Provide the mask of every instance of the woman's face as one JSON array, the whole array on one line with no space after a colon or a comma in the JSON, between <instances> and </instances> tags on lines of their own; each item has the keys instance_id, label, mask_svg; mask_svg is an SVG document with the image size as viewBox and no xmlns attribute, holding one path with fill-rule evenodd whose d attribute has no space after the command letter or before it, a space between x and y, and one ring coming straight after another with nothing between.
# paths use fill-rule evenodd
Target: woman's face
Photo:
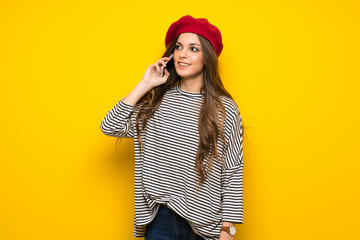
<instances>
[{"instance_id":1,"label":"woman's face","mask_svg":"<svg viewBox=\"0 0 360 240\"><path fill-rule=\"evenodd\" d=\"M179 76L183 78L195 78L202 74L203 66L204 68L203 61L203 55L201 46L199 38L197 34L193 33L181 33L178 38L176 44L174 52L174 63L176 71Z\"/></svg>"}]
</instances>

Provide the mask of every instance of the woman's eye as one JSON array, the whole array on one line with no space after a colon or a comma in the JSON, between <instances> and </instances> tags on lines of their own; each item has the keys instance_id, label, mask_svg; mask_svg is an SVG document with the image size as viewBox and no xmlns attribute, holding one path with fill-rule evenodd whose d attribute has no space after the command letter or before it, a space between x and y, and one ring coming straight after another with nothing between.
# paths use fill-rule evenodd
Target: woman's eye
<instances>
[{"instance_id":1,"label":"woman's eye","mask_svg":"<svg viewBox=\"0 0 360 240\"><path fill-rule=\"evenodd\" d=\"M196 52L200 50L195 47L191 47L191 49L190 47L191 51L192 51ZM183 48L179 45L176 45L175 48L177 50Z\"/></svg>"}]
</instances>

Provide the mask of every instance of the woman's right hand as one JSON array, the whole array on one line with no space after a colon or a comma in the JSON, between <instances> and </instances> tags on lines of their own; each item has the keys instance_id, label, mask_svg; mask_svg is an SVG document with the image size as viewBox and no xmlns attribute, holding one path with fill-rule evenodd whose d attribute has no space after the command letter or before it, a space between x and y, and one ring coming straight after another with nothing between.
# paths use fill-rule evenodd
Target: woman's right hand
<instances>
[{"instance_id":1,"label":"woman's right hand","mask_svg":"<svg viewBox=\"0 0 360 240\"><path fill-rule=\"evenodd\" d=\"M169 57L165 57L163 58L162 58L155 63L148 66L146 71L141 81L145 84L149 86L152 88L160 85L165 83L167 80L170 74L165 67L166 67L166 61L169 61L170 59ZM160 70L161 66L164 66L164 76L162 77L160 77Z\"/></svg>"},{"instance_id":2,"label":"woman's right hand","mask_svg":"<svg viewBox=\"0 0 360 240\"><path fill-rule=\"evenodd\" d=\"M124 103L135 106L138 102L143 96L145 94L149 91L155 87L165 83L167 80L170 74L165 67L166 67L166 65L165 61L169 61L171 59L168 57L164 57L159 60L155 63L148 66L146 71L142 79L135 87L123 100ZM164 76L160 78L160 70L161 66L164 66Z\"/></svg>"}]
</instances>

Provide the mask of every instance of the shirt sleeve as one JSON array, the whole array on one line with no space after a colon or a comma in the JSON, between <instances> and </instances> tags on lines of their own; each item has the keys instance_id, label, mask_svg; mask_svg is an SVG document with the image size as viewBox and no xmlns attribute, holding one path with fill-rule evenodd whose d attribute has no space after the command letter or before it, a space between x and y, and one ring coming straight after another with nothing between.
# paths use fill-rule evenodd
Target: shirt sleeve
<instances>
[{"instance_id":1,"label":"shirt sleeve","mask_svg":"<svg viewBox=\"0 0 360 240\"><path fill-rule=\"evenodd\" d=\"M231 126L231 130L228 136L228 146L225 153L225 167L223 175L223 216L222 221L225 222L239 223L243 223L243 155L243 133L241 116L238 108L236 106L235 111L235 116L232 121Z\"/></svg>"},{"instance_id":2,"label":"shirt sleeve","mask_svg":"<svg viewBox=\"0 0 360 240\"><path fill-rule=\"evenodd\" d=\"M134 138L134 133L135 123L132 119L132 115L135 114L135 105L131 105L123 102L124 96L106 115L100 124L100 128L103 133L108 136L118 137L125 138Z\"/></svg>"}]
</instances>

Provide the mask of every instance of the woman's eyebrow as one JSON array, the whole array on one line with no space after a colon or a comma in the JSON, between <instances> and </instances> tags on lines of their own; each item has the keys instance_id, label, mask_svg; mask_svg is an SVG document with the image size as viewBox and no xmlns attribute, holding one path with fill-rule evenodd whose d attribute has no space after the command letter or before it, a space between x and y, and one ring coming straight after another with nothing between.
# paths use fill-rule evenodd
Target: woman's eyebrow
<instances>
[{"instance_id":1,"label":"woman's eyebrow","mask_svg":"<svg viewBox=\"0 0 360 240\"><path fill-rule=\"evenodd\" d=\"M191 43L188 45L195 45L202 46L200 44L196 43ZM177 43L181 45L182 45L182 43L178 42Z\"/></svg>"}]
</instances>

